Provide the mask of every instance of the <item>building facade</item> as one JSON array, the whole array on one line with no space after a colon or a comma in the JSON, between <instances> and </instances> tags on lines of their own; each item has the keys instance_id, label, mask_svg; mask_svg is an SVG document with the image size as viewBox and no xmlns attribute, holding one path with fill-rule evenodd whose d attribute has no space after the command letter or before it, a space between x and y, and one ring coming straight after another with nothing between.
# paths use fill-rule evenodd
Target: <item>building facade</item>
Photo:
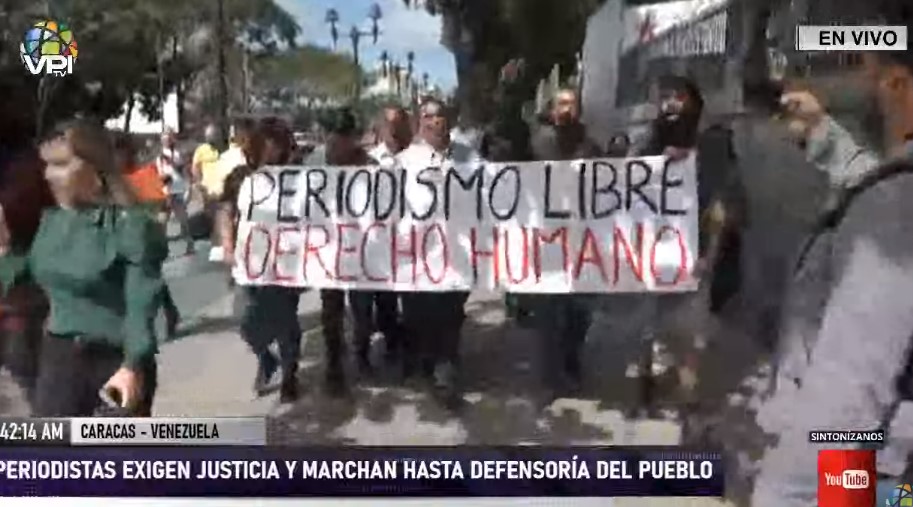
<instances>
[{"instance_id":1,"label":"building facade","mask_svg":"<svg viewBox=\"0 0 913 507\"><path fill-rule=\"evenodd\" d=\"M626 24L630 24L631 9L624 6L624 0L611 0L590 20L584 50L584 78L583 102L585 119L597 138L605 139L622 130L635 138L643 134L648 123L657 114L651 105L658 76L670 74L685 76L696 82L704 95L706 104L705 121L727 123L731 117L749 112L745 85L784 76L790 82L801 81L825 98L829 107L836 115L845 117L849 127L863 135L864 129L853 120L859 112L845 80L854 76L861 60L856 53L798 53L793 49L796 24L835 24L866 19L864 3L851 0L774 0L770 2L751 0L727 0L701 10L646 42L625 47L623 39Z\"/></svg>"}]
</instances>

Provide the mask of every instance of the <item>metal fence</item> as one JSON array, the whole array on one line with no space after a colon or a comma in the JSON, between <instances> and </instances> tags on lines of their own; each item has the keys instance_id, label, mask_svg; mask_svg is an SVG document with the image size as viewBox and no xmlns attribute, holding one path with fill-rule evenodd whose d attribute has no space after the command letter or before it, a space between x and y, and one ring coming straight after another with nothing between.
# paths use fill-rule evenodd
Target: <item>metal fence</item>
<instances>
[{"instance_id":1,"label":"metal fence","mask_svg":"<svg viewBox=\"0 0 913 507\"><path fill-rule=\"evenodd\" d=\"M706 93L710 94L728 87L742 86L741 77L738 72L727 72L727 67L742 58L741 49L744 36L744 0L734 0L708 12L695 19L669 29L653 40L630 49L620 57L616 107L627 107L648 101L656 79L665 74L674 74L689 77ZM853 71L862 63L858 53L836 52L796 52L791 45L796 23L811 24L850 23L865 18L859 0L807 0L802 12L797 11L793 2L785 1L775 2L775 14L769 19L767 28L769 49L776 48L787 60L787 76L808 79L840 76Z\"/></svg>"},{"instance_id":2,"label":"metal fence","mask_svg":"<svg viewBox=\"0 0 913 507\"><path fill-rule=\"evenodd\" d=\"M619 80L615 106L625 107L645 102L649 99L652 86L661 75L672 74L687 76L694 80L702 90L710 92L726 86L726 56L731 55L734 49L732 29L733 12L731 3L708 12L696 19L670 29L647 43L633 47L621 56L619 64Z\"/></svg>"}]
</instances>

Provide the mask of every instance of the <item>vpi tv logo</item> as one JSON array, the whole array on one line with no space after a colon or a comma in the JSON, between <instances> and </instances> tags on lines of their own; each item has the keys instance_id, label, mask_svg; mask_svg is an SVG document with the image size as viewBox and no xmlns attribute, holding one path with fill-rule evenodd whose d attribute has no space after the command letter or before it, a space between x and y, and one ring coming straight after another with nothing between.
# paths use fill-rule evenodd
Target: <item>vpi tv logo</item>
<instances>
[{"instance_id":1,"label":"vpi tv logo","mask_svg":"<svg viewBox=\"0 0 913 507\"><path fill-rule=\"evenodd\" d=\"M33 75L44 75L64 76L72 74L77 54L77 45L72 32L67 25L49 20L37 22L26 32L20 45L20 57L29 72Z\"/></svg>"}]
</instances>

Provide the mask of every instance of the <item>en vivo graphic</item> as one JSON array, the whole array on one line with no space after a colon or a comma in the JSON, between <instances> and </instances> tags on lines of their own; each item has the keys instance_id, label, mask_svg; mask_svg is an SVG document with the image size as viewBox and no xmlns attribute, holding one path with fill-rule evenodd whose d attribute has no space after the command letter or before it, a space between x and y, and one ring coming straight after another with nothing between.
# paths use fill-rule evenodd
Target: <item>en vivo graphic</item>
<instances>
[{"instance_id":1,"label":"en vivo graphic","mask_svg":"<svg viewBox=\"0 0 913 507\"><path fill-rule=\"evenodd\" d=\"M78 53L77 44L73 34L69 27L65 24L50 20L44 20L36 23L27 30L20 45L20 57L28 71L33 75L40 75L65 76L73 73L74 65Z\"/></svg>"}]
</instances>

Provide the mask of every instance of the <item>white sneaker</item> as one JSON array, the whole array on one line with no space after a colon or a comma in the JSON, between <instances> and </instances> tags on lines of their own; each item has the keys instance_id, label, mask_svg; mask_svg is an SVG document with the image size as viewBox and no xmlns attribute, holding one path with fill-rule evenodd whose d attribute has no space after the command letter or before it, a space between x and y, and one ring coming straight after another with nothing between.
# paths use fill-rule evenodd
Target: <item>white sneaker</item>
<instances>
[{"instance_id":1,"label":"white sneaker","mask_svg":"<svg viewBox=\"0 0 913 507\"><path fill-rule=\"evenodd\" d=\"M661 376L675 365L675 360L664 344L658 341L654 341L653 346L653 356L654 360L652 366L652 376Z\"/></svg>"},{"instance_id":2,"label":"white sneaker","mask_svg":"<svg viewBox=\"0 0 913 507\"><path fill-rule=\"evenodd\" d=\"M224 248L220 246L215 246L210 249L209 256L209 262L224 262Z\"/></svg>"}]
</instances>

